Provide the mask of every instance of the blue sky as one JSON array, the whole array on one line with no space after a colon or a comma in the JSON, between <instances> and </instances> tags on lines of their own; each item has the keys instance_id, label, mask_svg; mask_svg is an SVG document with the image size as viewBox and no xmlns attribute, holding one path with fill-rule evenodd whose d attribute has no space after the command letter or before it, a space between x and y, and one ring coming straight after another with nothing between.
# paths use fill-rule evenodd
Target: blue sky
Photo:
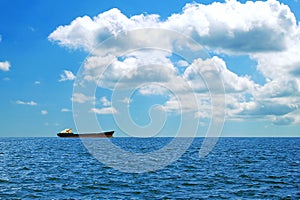
<instances>
[{"instance_id":1,"label":"blue sky","mask_svg":"<svg viewBox=\"0 0 300 200\"><path fill-rule=\"evenodd\" d=\"M259 1L255 2L237 1L182 1L178 2L169 0L158 3L154 1L101 1L97 0L85 1L40 1L2 0L0 3L2 10L0 14L0 105L1 137L54 136L60 130L70 127L76 130L76 125L85 131L92 131L99 128L90 120L96 118L102 129L109 130L116 130L116 136L148 136L156 132L158 136L174 136L180 127L186 124L185 132L193 132L192 122L197 122L197 136L204 136L207 132L212 116L210 95L203 80L208 69L221 80L225 90L224 127L220 136L299 136L300 124L300 63L300 3L296 1ZM206 57L195 57L191 60L187 60L181 55L198 55L201 50L185 48L182 52L170 32L164 30L173 31L204 47ZM157 32L146 31L142 36L138 35L121 43L115 44L104 39L121 35L128 32L146 28L163 29ZM139 47L139 49L119 56L114 44L123 51ZM89 91L96 87L94 93L87 93L83 86L77 87L81 81L90 86ZM159 47L165 44L165 49L140 49L150 44ZM198 106L192 104L191 96L195 97ZM78 112L85 104L87 113ZM155 34L161 36L155 39ZM134 46L140 41L140 46ZM192 88L187 92L186 87Z\"/></svg>"}]
</instances>

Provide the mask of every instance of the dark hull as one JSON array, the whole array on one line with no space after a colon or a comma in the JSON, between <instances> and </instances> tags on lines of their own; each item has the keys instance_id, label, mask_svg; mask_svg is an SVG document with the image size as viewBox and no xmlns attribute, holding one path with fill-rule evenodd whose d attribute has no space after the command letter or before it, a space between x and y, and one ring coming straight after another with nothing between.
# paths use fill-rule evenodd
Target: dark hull
<instances>
[{"instance_id":1,"label":"dark hull","mask_svg":"<svg viewBox=\"0 0 300 200\"><path fill-rule=\"evenodd\" d=\"M81 134L67 133L58 133L57 136L65 138L111 138L113 135L114 131L108 131L110 132L94 133Z\"/></svg>"}]
</instances>

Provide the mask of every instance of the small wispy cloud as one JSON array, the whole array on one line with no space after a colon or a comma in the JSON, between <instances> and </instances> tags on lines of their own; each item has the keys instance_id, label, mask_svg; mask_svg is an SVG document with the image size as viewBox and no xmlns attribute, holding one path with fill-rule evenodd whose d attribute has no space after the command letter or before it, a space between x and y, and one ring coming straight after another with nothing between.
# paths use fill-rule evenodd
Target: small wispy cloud
<instances>
[{"instance_id":1,"label":"small wispy cloud","mask_svg":"<svg viewBox=\"0 0 300 200\"><path fill-rule=\"evenodd\" d=\"M48 113L48 111L46 110L41 110L41 114L43 115L47 115Z\"/></svg>"},{"instance_id":2,"label":"small wispy cloud","mask_svg":"<svg viewBox=\"0 0 300 200\"><path fill-rule=\"evenodd\" d=\"M189 63L187 61L183 60L179 60L177 63L177 65L181 67L185 67L189 66Z\"/></svg>"},{"instance_id":3,"label":"small wispy cloud","mask_svg":"<svg viewBox=\"0 0 300 200\"><path fill-rule=\"evenodd\" d=\"M89 111L96 114L104 115L107 114L113 114L117 113L117 110L115 108L111 107L106 107L104 108L99 108L101 109L95 108L93 108Z\"/></svg>"},{"instance_id":4,"label":"small wispy cloud","mask_svg":"<svg viewBox=\"0 0 300 200\"><path fill-rule=\"evenodd\" d=\"M128 104L132 103L133 100L127 97L126 97L122 100L120 101L123 103Z\"/></svg>"},{"instance_id":5,"label":"small wispy cloud","mask_svg":"<svg viewBox=\"0 0 300 200\"><path fill-rule=\"evenodd\" d=\"M61 112L72 112L72 110L65 108L63 108L62 107Z\"/></svg>"},{"instance_id":6,"label":"small wispy cloud","mask_svg":"<svg viewBox=\"0 0 300 200\"><path fill-rule=\"evenodd\" d=\"M18 101L17 99L16 104L23 105L36 106L38 105L36 102L32 101L27 102L19 100Z\"/></svg>"},{"instance_id":7,"label":"small wispy cloud","mask_svg":"<svg viewBox=\"0 0 300 200\"><path fill-rule=\"evenodd\" d=\"M3 61L5 62L0 62L0 70L5 71L9 71L11 66L9 62L7 61Z\"/></svg>"},{"instance_id":8,"label":"small wispy cloud","mask_svg":"<svg viewBox=\"0 0 300 200\"><path fill-rule=\"evenodd\" d=\"M42 83L39 81L35 81L34 84L36 85L40 85Z\"/></svg>"},{"instance_id":9,"label":"small wispy cloud","mask_svg":"<svg viewBox=\"0 0 300 200\"><path fill-rule=\"evenodd\" d=\"M60 79L59 82L73 80L77 79L76 78L76 77L73 73L73 72L66 70L64 70L63 74L60 75Z\"/></svg>"},{"instance_id":10,"label":"small wispy cloud","mask_svg":"<svg viewBox=\"0 0 300 200\"><path fill-rule=\"evenodd\" d=\"M28 29L33 32L36 32L36 29L34 27L30 26L29 25Z\"/></svg>"},{"instance_id":11,"label":"small wispy cloud","mask_svg":"<svg viewBox=\"0 0 300 200\"><path fill-rule=\"evenodd\" d=\"M79 93L74 93L71 99L71 101L79 103L84 103L89 101L93 101L94 99L94 97L83 95L85 94Z\"/></svg>"},{"instance_id":12,"label":"small wispy cloud","mask_svg":"<svg viewBox=\"0 0 300 200\"><path fill-rule=\"evenodd\" d=\"M105 96L100 99L100 100L103 106L111 106L111 103Z\"/></svg>"}]
</instances>

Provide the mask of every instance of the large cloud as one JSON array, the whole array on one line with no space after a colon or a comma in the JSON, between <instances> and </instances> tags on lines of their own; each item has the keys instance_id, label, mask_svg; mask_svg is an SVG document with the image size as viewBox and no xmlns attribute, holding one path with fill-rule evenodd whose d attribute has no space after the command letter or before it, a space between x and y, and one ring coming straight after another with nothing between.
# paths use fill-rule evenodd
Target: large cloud
<instances>
[{"instance_id":1,"label":"large cloud","mask_svg":"<svg viewBox=\"0 0 300 200\"><path fill-rule=\"evenodd\" d=\"M128 18L117 9L115 8L100 14L92 19L87 16L79 17L72 21L70 25L60 26L52 33L50 34L49 39L53 41L59 41L59 44L71 48L82 48L88 51L92 51L96 48L99 43L112 36L122 32L136 28L145 28L150 27L157 26L159 16L155 15L138 15Z\"/></svg>"},{"instance_id":2,"label":"large cloud","mask_svg":"<svg viewBox=\"0 0 300 200\"><path fill-rule=\"evenodd\" d=\"M214 3L210 5L204 5L195 3L186 5L183 9L183 13L171 15L166 21L160 21L158 15L136 15L129 18L115 8L100 14L93 18L86 16L76 18L70 25L60 26L52 33L50 34L49 39L53 41L58 41L60 45L66 46L70 48L83 48L91 52L99 43L113 35L130 30L140 28L149 28L149 27L170 29L178 31L192 37L204 45L218 49L236 52L253 52L280 51L287 48L287 42L292 41L297 33L297 26L295 17L289 7L274 0L270 0L266 2L246 2L245 5L234 0L223 3Z\"/></svg>"},{"instance_id":3,"label":"large cloud","mask_svg":"<svg viewBox=\"0 0 300 200\"><path fill-rule=\"evenodd\" d=\"M300 28L294 16L289 7L275 0L240 3L235 0L228 1L224 3L214 3L207 5L195 3L187 4L180 13L173 14L164 21L160 20L159 15L137 15L128 17L115 8L100 14L92 18L87 16L77 18L68 25L60 26L49 36L49 40L54 41L64 47L83 49L91 53L84 65L84 79L90 81L96 81L100 79L99 85L106 88L113 89L118 82L120 88L136 86L147 82L153 84L161 83L178 91L184 91L180 84L183 80L190 85L198 97L205 94L208 90L201 74L208 72L221 77L226 91L227 113L228 117L243 116L253 116L270 119L270 115L274 124L283 125L300 122L296 117L300 104L300 83L299 79L300 69ZM169 35L162 35L156 32L150 32L146 29L138 35L112 43L107 43L99 48L99 44L112 36L116 36L120 33L126 33L131 30L142 28L159 28L175 30L192 38L217 55L221 53L229 55L236 54L246 55L258 62L257 69L265 78L265 83L252 81L250 75L241 76L229 70L225 62L217 56L210 59L195 59L192 63L172 61L172 53L154 50L137 50L120 57L119 53L125 48L136 49L156 43L173 48L176 38ZM141 88L140 93L145 95L160 94L165 91L160 87L150 86ZM169 99L163 106L164 109L173 111L180 107L175 98L171 95ZM180 105L188 110L192 109L188 103L188 98L183 98L187 105ZM82 101L82 96L78 95L74 97L74 101ZM208 116L205 114L197 112L197 116ZM194 54L195 50L191 47L189 51ZM207 109L207 103L198 103L204 105ZM179 65L180 69L175 66ZM207 102L206 98L203 102Z\"/></svg>"},{"instance_id":4,"label":"large cloud","mask_svg":"<svg viewBox=\"0 0 300 200\"><path fill-rule=\"evenodd\" d=\"M222 80L224 84L226 93L235 93L246 92L250 93L256 86L254 82L250 78L246 76L243 77L236 74L227 69L226 63L220 57L214 56L213 58L205 60L199 59L195 60L184 72L184 78L188 80L195 90L206 90L206 86L201 75L202 74L208 71L215 74L215 75L219 75Z\"/></svg>"},{"instance_id":5,"label":"large cloud","mask_svg":"<svg viewBox=\"0 0 300 200\"><path fill-rule=\"evenodd\" d=\"M296 30L296 22L295 17L288 7L274 0L270 0L266 2L253 2L249 1L244 4L240 3L235 0L232 0L225 3L214 3L210 5L203 5L194 3L185 5L182 14L173 14L165 23L167 27L180 31L194 38L202 44L212 47L221 51L230 51L239 53L244 52L254 52L277 51L287 49L286 42L292 39L293 35Z\"/></svg>"}]
</instances>

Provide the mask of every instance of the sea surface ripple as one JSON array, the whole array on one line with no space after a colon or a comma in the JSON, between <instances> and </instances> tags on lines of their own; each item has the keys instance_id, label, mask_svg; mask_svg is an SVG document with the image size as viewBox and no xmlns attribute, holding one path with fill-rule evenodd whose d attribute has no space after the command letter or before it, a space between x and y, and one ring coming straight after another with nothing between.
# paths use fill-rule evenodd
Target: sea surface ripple
<instances>
[{"instance_id":1,"label":"sea surface ripple","mask_svg":"<svg viewBox=\"0 0 300 200\"><path fill-rule=\"evenodd\" d=\"M209 199L300 199L300 138L220 138L216 146L210 154L203 158L199 158L198 154L203 138L196 138L186 153L175 162L161 170L139 174L121 172L103 164L91 155L79 139L49 138L0 138L0 199ZM111 138L112 142L127 151L144 153L157 150L170 142L173 138ZM108 148L103 154L111 154Z\"/></svg>"}]
</instances>

